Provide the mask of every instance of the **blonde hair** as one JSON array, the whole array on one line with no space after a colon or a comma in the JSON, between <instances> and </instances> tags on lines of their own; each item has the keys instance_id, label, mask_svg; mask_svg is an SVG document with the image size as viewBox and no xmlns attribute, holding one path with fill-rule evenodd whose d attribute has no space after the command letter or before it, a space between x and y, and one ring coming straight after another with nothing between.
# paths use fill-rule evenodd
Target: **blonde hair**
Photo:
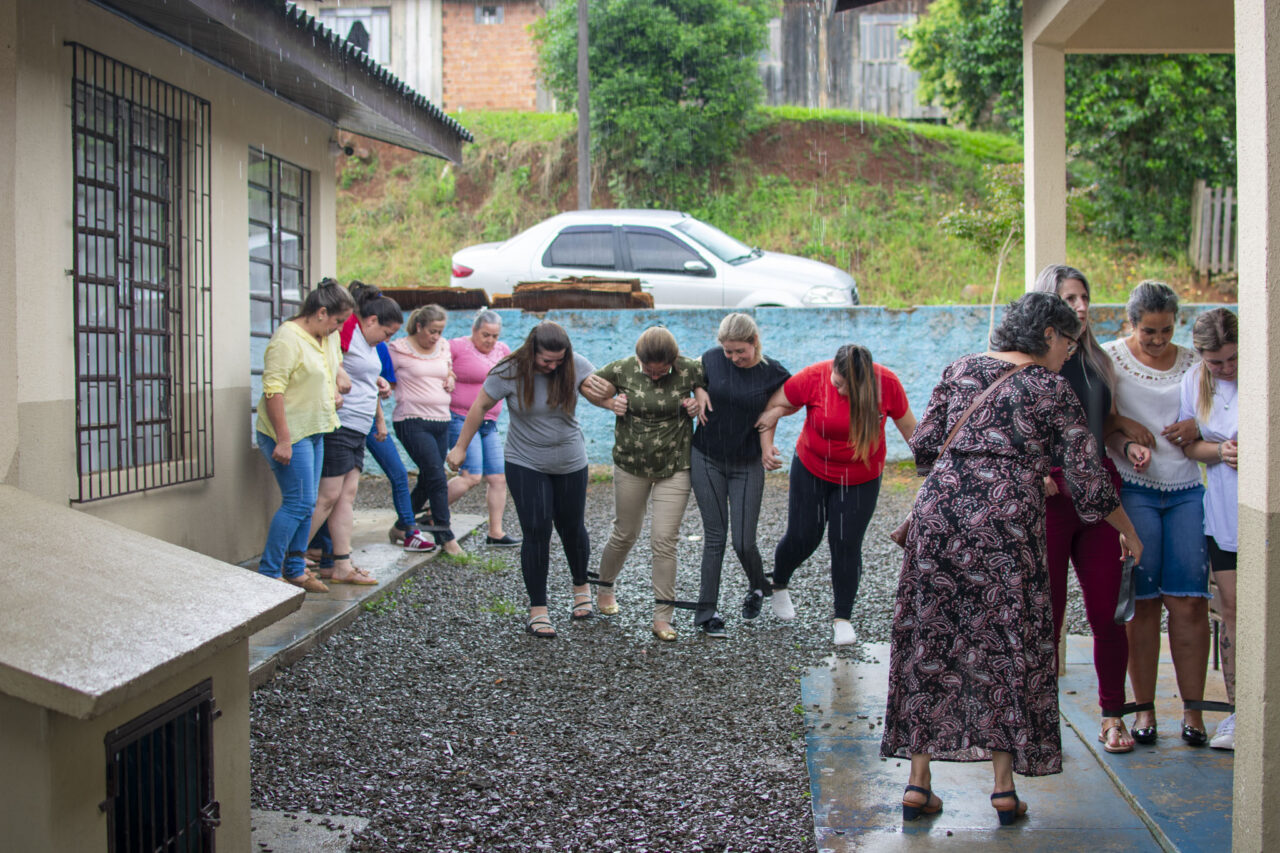
<instances>
[{"instance_id":1,"label":"blonde hair","mask_svg":"<svg viewBox=\"0 0 1280 853\"><path fill-rule=\"evenodd\" d=\"M1192 338L1193 346L1201 355L1222 349L1225 344L1238 344L1238 320L1235 314L1225 308L1217 308L1200 315L1193 325ZM1207 368L1202 365L1197 398L1197 413L1200 418L1207 420L1212 412L1212 403L1217 381Z\"/></svg>"},{"instance_id":2,"label":"blonde hair","mask_svg":"<svg viewBox=\"0 0 1280 853\"><path fill-rule=\"evenodd\" d=\"M644 364L673 364L679 355L679 348L674 336L666 327L657 326L646 329L637 339L635 350L638 359Z\"/></svg>"},{"instance_id":3,"label":"blonde hair","mask_svg":"<svg viewBox=\"0 0 1280 853\"><path fill-rule=\"evenodd\" d=\"M723 318L718 328L717 341L721 344L728 342L737 342L751 344L756 350L755 363L764 359L758 326L751 316L740 312L735 312L727 315Z\"/></svg>"},{"instance_id":4,"label":"blonde hair","mask_svg":"<svg viewBox=\"0 0 1280 853\"><path fill-rule=\"evenodd\" d=\"M417 309L409 316L407 335L414 335L422 328L436 321L447 321L447 311L437 304L426 304Z\"/></svg>"},{"instance_id":5,"label":"blonde hair","mask_svg":"<svg viewBox=\"0 0 1280 853\"><path fill-rule=\"evenodd\" d=\"M880 383L874 369L873 359L869 350L861 345L848 344L840 347L834 358L833 369L844 378L848 391L850 423L848 438L855 461L866 462L880 446L882 441L880 414Z\"/></svg>"}]
</instances>

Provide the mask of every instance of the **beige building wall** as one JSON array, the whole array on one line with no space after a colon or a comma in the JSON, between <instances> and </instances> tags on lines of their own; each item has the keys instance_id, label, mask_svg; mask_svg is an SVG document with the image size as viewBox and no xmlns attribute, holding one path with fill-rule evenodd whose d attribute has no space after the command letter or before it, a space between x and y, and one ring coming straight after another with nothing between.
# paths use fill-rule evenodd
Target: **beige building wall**
<instances>
[{"instance_id":1,"label":"beige building wall","mask_svg":"<svg viewBox=\"0 0 1280 853\"><path fill-rule=\"evenodd\" d=\"M0 182L6 213L0 217L0 326L15 333L0 335L0 353L15 370L0 371L0 470L2 481L59 503L79 496L76 477L74 287L68 272L73 265L71 119L71 51L63 42L76 41L211 101L212 288L214 479L78 505L80 510L221 559L238 562L261 551L269 516L280 500L274 481L250 439L247 154L252 145L311 170L311 280L336 271L336 188L330 142L334 130L325 122L298 109L95 6L76 0L0 0L0 36L6 46L0 54L0 140L4 140Z\"/></svg>"},{"instance_id":2,"label":"beige building wall","mask_svg":"<svg viewBox=\"0 0 1280 853\"><path fill-rule=\"evenodd\" d=\"M216 831L218 850L250 850L250 809L248 643L243 639L178 677L169 680L97 718L83 721L0 693L0 767L0 825L5 828L4 849L29 853L91 852L107 850L107 816L98 808L105 794L105 734L211 677L213 697L221 716L213 721L215 798L221 805L221 824Z\"/></svg>"}]
</instances>

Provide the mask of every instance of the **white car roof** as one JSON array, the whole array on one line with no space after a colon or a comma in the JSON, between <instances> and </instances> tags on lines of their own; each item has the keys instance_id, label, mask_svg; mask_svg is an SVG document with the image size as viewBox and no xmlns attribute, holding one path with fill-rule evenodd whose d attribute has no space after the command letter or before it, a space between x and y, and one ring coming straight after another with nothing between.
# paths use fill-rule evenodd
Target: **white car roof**
<instances>
[{"instance_id":1,"label":"white car roof","mask_svg":"<svg viewBox=\"0 0 1280 853\"><path fill-rule=\"evenodd\" d=\"M646 209L593 209L584 211L572 211L559 214L543 222L545 224L554 222L558 225L573 224L607 224L611 225L634 224L656 224L667 225L689 218L688 214L678 211Z\"/></svg>"}]
</instances>

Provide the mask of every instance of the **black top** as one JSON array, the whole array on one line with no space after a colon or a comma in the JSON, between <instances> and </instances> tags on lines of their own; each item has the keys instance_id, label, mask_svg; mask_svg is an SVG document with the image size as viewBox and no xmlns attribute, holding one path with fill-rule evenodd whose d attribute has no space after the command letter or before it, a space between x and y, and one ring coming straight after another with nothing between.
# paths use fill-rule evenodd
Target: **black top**
<instances>
[{"instance_id":1,"label":"black top","mask_svg":"<svg viewBox=\"0 0 1280 853\"><path fill-rule=\"evenodd\" d=\"M781 364L767 357L751 368L735 368L718 345L706 351L701 358L707 381L706 387L712 407L706 426L699 424L693 438L693 447L708 457L727 462L747 462L761 459L761 449L755 424L772 394L792 375Z\"/></svg>"},{"instance_id":2,"label":"black top","mask_svg":"<svg viewBox=\"0 0 1280 853\"><path fill-rule=\"evenodd\" d=\"M1067 380L1080 402L1086 414L1087 426L1097 442L1100 456L1106 458L1104 442L1105 423L1112 407L1112 394L1103 377L1085 360L1083 351L1078 351L1064 363L1060 374Z\"/></svg>"}]
</instances>

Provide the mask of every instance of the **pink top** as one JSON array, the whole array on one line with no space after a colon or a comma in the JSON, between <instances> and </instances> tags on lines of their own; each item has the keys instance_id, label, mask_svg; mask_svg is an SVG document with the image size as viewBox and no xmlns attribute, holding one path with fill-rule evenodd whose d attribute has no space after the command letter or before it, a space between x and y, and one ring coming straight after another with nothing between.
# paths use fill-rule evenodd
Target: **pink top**
<instances>
[{"instance_id":1,"label":"pink top","mask_svg":"<svg viewBox=\"0 0 1280 853\"><path fill-rule=\"evenodd\" d=\"M453 360L453 368L456 378L450 409L452 413L465 417L478 395L489 372L499 361L510 353L509 347L501 341L496 342L492 350L486 354L479 352L469 336L450 339L449 344ZM497 420L503 405L501 400L485 414L485 420Z\"/></svg>"},{"instance_id":2,"label":"pink top","mask_svg":"<svg viewBox=\"0 0 1280 853\"><path fill-rule=\"evenodd\" d=\"M406 338L399 338L388 345L397 380L395 392L396 402L392 419L396 422L412 417L435 421L450 421L450 393L443 388L451 370L451 353L448 339L438 339L434 352L429 355L420 354Z\"/></svg>"}]
</instances>

